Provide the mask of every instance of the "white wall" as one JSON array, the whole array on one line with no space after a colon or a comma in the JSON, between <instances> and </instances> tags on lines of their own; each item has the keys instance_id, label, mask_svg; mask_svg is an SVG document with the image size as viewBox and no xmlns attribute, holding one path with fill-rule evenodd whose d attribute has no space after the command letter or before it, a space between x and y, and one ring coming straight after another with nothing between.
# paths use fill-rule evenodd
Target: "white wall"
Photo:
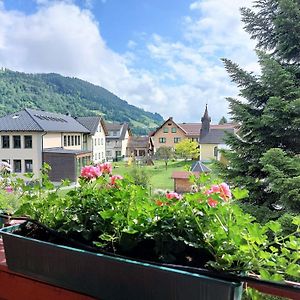
<instances>
[{"instance_id":1,"label":"white wall","mask_svg":"<svg viewBox=\"0 0 300 300\"><path fill-rule=\"evenodd\" d=\"M122 156L126 157L124 156L126 156L126 151L128 143L129 135L129 133L127 129L123 142L122 140L122 144L121 149Z\"/></svg>"},{"instance_id":2,"label":"white wall","mask_svg":"<svg viewBox=\"0 0 300 300\"><path fill-rule=\"evenodd\" d=\"M103 128L101 124L101 122L99 122L99 125L97 130L93 136L89 136L88 139L90 139L89 145L90 144L91 145L91 149L93 153L93 157L92 158L94 163L98 163L102 162L106 160L106 142L105 133Z\"/></svg>"},{"instance_id":3,"label":"white wall","mask_svg":"<svg viewBox=\"0 0 300 300\"><path fill-rule=\"evenodd\" d=\"M32 160L33 164L33 173L38 178L40 169L42 166L42 133L30 132L0 132L0 136L6 135L10 136L10 148L6 149L2 148L2 136L0 139L0 160L9 160L13 168L13 160L21 160L21 173L16 174L22 176L25 172L25 160ZM15 149L13 147L13 135L21 136L21 148ZM32 136L32 148L27 148L29 149L24 148L24 135Z\"/></svg>"}]
</instances>

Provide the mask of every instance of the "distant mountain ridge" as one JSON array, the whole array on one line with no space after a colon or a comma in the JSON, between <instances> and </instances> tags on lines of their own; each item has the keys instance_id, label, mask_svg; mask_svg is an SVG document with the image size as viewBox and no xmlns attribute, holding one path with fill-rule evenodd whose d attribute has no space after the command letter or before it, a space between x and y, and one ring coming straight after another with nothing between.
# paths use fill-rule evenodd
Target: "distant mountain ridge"
<instances>
[{"instance_id":1,"label":"distant mountain ridge","mask_svg":"<svg viewBox=\"0 0 300 300\"><path fill-rule=\"evenodd\" d=\"M33 108L40 109L52 112L56 112L65 114L68 113L74 116L83 116L102 115L106 121L125 122L129 123L135 134L146 134L161 124L163 120L162 116L157 113L146 112L142 109L129 104L104 88L95 85L83 80L76 78L65 77L56 73L42 74L30 74L12 71L6 69L0 71L0 116L26 108Z\"/></svg>"}]
</instances>

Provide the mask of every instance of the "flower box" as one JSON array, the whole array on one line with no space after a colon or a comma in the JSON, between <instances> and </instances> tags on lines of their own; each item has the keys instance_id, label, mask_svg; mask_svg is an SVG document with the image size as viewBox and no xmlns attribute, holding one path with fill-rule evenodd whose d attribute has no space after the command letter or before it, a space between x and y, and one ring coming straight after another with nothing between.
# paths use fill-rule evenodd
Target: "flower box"
<instances>
[{"instance_id":1,"label":"flower box","mask_svg":"<svg viewBox=\"0 0 300 300\"><path fill-rule=\"evenodd\" d=\"M242 283L223 280L175 269L102 254L95 253L65 246L50 243L14 234L14 231L21 225L16 225L0 229L3 237L6 258L9 269L32 277L45 282L102 299L186 299L241 299Z\"/></svg>"}]
</instances>

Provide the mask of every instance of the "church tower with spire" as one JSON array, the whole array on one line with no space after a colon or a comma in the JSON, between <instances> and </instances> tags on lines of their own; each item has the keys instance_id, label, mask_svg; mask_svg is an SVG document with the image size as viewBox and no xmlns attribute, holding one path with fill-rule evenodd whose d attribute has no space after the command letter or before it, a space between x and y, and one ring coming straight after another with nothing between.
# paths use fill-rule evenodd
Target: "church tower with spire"
<instances>
[{"instance_id":1,"label":"church tower with spire","mask_svg":"<svg viewBox=\"0 0 300 300\"><path fill-rule=\"evenodd\" d=\"M210 127L211 118L209 117L208 112L208 107L206 103L206 106L204 114L202 118L201 119L201 124L202 122L200 133L200 139L204 136L209 133Z\"/></svg>"}]
</instances>

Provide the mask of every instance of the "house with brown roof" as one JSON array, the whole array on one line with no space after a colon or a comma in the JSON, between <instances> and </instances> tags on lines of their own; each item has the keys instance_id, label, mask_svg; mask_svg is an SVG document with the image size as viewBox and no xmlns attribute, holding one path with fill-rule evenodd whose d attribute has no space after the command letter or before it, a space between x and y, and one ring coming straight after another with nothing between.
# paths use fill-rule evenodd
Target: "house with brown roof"
<instances>
[{"instance_id":1,"label":"house with brown roof","mask_svg":"<svg viewBox=\"0 0 300 300\"><path fill-rule=\"evenodd\" d=\"M131 156L131 157L135 157L136 159L140 159L145 157L149 154L150 144L150 140L148 136L130 136L129 138L126 152L128 157Z\"/></svg>"},{"instance_id":2,"label":"house with brown roof","mask_svg":"<svg viewBox=\"0 0 300 300\"><path fill-rule=\"evenodd\" d=\"M171 117L164 122L163 124L150 134L151 144L151 150L154 154L158 148L163 146L167 146L175 149L177 143L183 139L188 138L199 143L200 153L200 161L208 161L214 159L221 160L221 154L220 150L228 148L225 141L226 133L234 133L236 130L236 124L228 123L220 125L216 124L211 124L211 119L208 114L208 108L206 104L205 111L200 123L176 123Z\"/></svg>"},{"instance_id":3,"label":"house with brown roof","mask_svg":"<svg viewBox=\"0 0 300 300\"><path fill-rule=\"evenodd\" d=\"M152 149L151 150L154 154L158 148L163 147L170 147L174 149L175 149L175 145L181 141L183 139L187 137L187 132L178 124L174 121L172 117L170 117L159 127L150 135Z\"/></svg>"}]
</instances>

